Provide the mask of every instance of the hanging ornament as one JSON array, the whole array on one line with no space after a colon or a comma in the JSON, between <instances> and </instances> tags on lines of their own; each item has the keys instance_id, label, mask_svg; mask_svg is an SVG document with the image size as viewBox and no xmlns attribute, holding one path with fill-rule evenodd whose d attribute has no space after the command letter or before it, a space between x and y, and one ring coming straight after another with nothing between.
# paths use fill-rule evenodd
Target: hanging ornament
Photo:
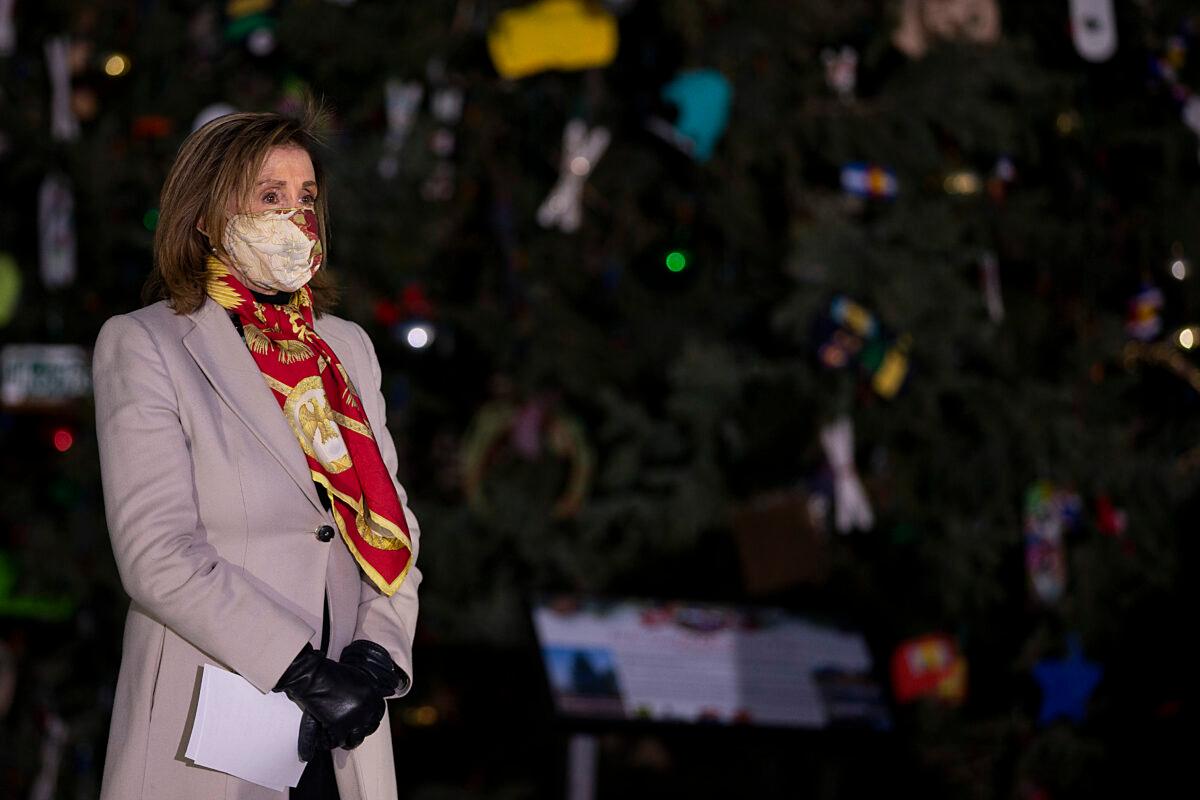
<instances>
[{"instance_id":1,"label":"hanging ornament","mask_svg":"<svg viewBox=\"0 0 1200 800\"><path fill-rule=\"evenodd\" d=\"M1077 51L1082 58L1091 62L1103 62L1111 58L1117 50L1117 34L1115 13L1112 0L1069 0L1072 38Z\"/></svg>"},{"instance_id":2,"label":"hanging ornament","mask_svg":"<svg viewBox=\"0 0 1200 800\"><path fill-rule=\"evenodd\" d=\"M821 57L824 68L825 80L828 87L841 100L848 101L854 98L856 88L859 57L856 49L845 44L839 49L827 48L822 51Z\"/></svg>"},{"instance_id":3,"label":"hanging ornament","mask_svg":"<svg viewBox=\"0 0 1200 800\"><path fill-rule=\"evenodd\" d=\"M957 40L983 44L989 44L998 41L1001 32L1000 13L996 0L904 0L901 8L899 24L892 36L893 46L911 58L922 58L935 41Z\"/></svg>"},{"instance_id":4,"label":"hanging ornament","mask_svg":"<svg viewBox=\"0 0 1200 800\"><path fill-rule=\"evenodd\" d=\"M14 10L15 0L0 0L0 57L6 57L15 52L16 44L16 30L14 22Z\"/></svg>"},{"instance_id":5,"label":"hanging ornament","mask_svg":"<svg viewBox=\"0 0 1200 800\"><path fill-rule=\"evenodd\" d=\"M76 274L76 246L73 193L65 175L56 173L45 176L39 190L39 239L40 271L43 284L48 289L60 288L73 284Z\"/></svg>"},{"instance_id":6,"label":"hanging ornament","mask_svg":"<svg viewBox=\"0 0 1200 800\"><path fill-rule=\"evenodd\" d=\"M66 36L48 38L44 45L45 54L51 86L51 137L57 141L72 141L78 138L80 131L78 122L71 108L70 68L68 58L70 45Z\"/></svg>"},{"instance_id":7,"label":"hanging ornament","mask_svg":"<svg viewBox=\"0 0 1200 800\"><path fill-rule=\"evenodd\" d=\"M1200 138L1200 97L1186 84L1181 80L1180 74L1186 63L1188 51L1195 40L1197 25L1197 18L1189 18L1184 21L1179 34L1169 37L1165 51L1160 55L1149 59L1151 75L1165 83L1173 100L1179 105L1181 118L1185 125Z\"/></svg>"},{"instance_id":8,"label":"hanging ornament","mask_svg":"<svg viewBox=\"0 0 1200 800\"><path fill-rule=\"evenodd\" d=\"M998 259L995 253L991 251L985 251L979 259L979 273L981 289L989 318L992 322L997 324L1003 321L1005 312L1000 279Z\"/></svg>"},{"instance_id":9,"label":"hanging ornament","mask_svg":"<svg viewBox=\"0 0 1200 800\"><path fill-rule=\"evenodd\" d=\"M954 638L945 634L933 633L906 640L898 645L892 655L890 671L894 697L898 703L907 703L922 698L932 698L950 705L959 705L965 700L967 684L967 664Z\"/></svg>"},{"instance_id":10,"label":"hanging ornament","mask_svg":"<svg viewBox=\"0 0 1200 800\"><path fill-rule=\"evenodd\" d=\"M456 138L455 127L461 118L464 100L463 90L446 84L444 65L437 61L431 61L427 69L433 87L431 97L431 111L438 125L430 138L429 146L436 159L433 171L422 184L422 196L430 201L446 201L453 197L456 183L456 171L453 157L456 150Z\"/></svg>"},{"instance_id":11,"label":"hanging ornament","mask_svg":"<svg viewBox=\"0 0 1200 800\"><path fill-rule=\"evenodd\" d=\"M21 291L22 281L21 274L16 262L10 254L0 251L0 328L6 326L11 320L18 306Z\"/></svg>"},{"instance_id":12,"label":"hanging ornament","mask_svg":"<svg viewBox=\"0 0 1200 800\"><path fill-rule=\"evenodd\" d=\"M558 227L564 232L574 232L580 227L582 216L582 195L586 180L593 170L609 144L610 136L608 129L598 126L589 130L582 120L572 119L564 127L559 180L537 211L537 221L543 227Z\"/></svg>"},{"instance_id":13,"label":"hanging ornament","mask_svg":"<svg viewBox=\"0 0 1200 800\"><path fill-rule=\"evenodd\" d=\"M849 417L843 416L823 427L820 432L820 440L833 474L834 481L835 527L841 533L847 533L853 530L869 530L874 524L874 517L864 488L856 470L854 460L854 441L853 424Z\"/></svg>"},{"instance_id":14,"label":"hanging ornament","mask_svg":"<svg viewBox=\"0 0 1200 800\"><path fill-rule=\"evenodd\" d=\"M191 130L194 132L209 122L232 113L236 113L237 109L228 103L218 102L209 105L202 109L196 116L192 124Z\"/></svg>"},{"instance_id":15,"label":"hanging ornament","mask_svg":"<svg viewBox=\"0 0 1200 800\"><path fill-rule=\"evenodd\" d=\"M1103 671L1101 666L1084 658L1082 646L1078 634L1072 634L1068 639L1068 656L1064 659L1044 659L1035 664L1032 675L1042 691L1042 702L1037 724L1044 726L1062 717L1081 724L1085 719L1090 698L1102 679Z\"/></svg>"},{"instance_id":16,"label":"hanging ornament","mask_svg":"<svg viewBox=\"0 0 1200 800\"><path fill-rule=\"evenodd\" d=\"M1082 502L1077 494L1057 488L1049 481L1043 481L1030 488L1025 499L1024 527L1026 568L1030 587L1037 600L1048 605L1058 603L1065 591L1067 576L1067 563L1064 536L1066 531L1075 528L1078 524L1082 509Z\"/></svg>"},{"instance_id":17,"label":"hanging ornament","mask_svg":"<svg viewBox=\"0 0 1200 800\"><path fill-rule=\"evenodd\" d=\"M393 78L385 82L385 106L387 129L383 143L383 152L377 167L380 176L386 179L394 178L399 171L399 155L415 121L417 111L424 94L423 85L416 81L403 81Z\"/></svg>"},{"instance_id":18,"label":"hanging ornament","mask_svg":"<svg viewBox=\"0 0 1200 800\"><path fill-rule=\"evenodd\" d=\"M814 339L817 343L817 358L828 369L841 369L856 365L878 395L886 399L894 398L906 382L909 372L909 352L911 348L911 337L904 335L895 340L886 332L867 308L844 296L838 295L833 298L827 312L818 317L814 330Z\"/></svg>"},{"instance_id":19,"label":"hanging ornament","mask_svg":"<svg viewBox=\"0 0 1200 800\"><path fill-rule=\"evenodd\" d=\"M842 167L841 174L841 185L844 191L855 197L892 200L898 195L898 183L894 171L889 168L863 162L851 162Z\"/></svg>"},{"instance_id":20,"label":"hanging ornament","mask_svg":"<svg viewBox=\"0 0 1200 800\"><path fill-rule=\"evenodd\" d=\"M679 109L674 124L659 117L652 117L646 124L651 131L699 162L710 160L717 142L728 125L733 93L732 84L719 72L708 68L681 73L662 88L661 98Z\"/></svg>"},{"instance_id":21,"label":"hanging ornament","mask_svg":"<svg viewBox=\"0 0 1200 800\"><path fill-rule=\"evenodd\" d=\"M539 0L528 5L505 10L498 15L487 36L488 50L497 72L504 78L517 79L548 70L578 70L605 67L614 60L618 47L618 29L615 17L608 11L584 0Z\"/></svg>"},{"instance_id":22,"label":"hanging ornament","mask_svg":"<svg viewBox=\"0 0 1200 800\"><path fill-rule=\"evenodd\" d=\"M1145 342L1151 341L1161 333L1163 327L1161 313L1164 303L1163 293L1156 287L1146 282L1129 301L1125 325L1126 332L1131 338Z\"/></svg>"},{"instance_id":23,"label":"hanging ornament","mask_svg":"<svg viewBox=\"0 0 1200 800\"><path fill-rule=\"evenodd\" d=\"M540 400L534 400L521 407L506 401L493 401L479 410L465 438L463 448L463 480L469 506L480 516L487 517L491 512L486 487L490 473L505 450L527 460L538 461L544 452L565 464L567 475L565 484L550 512L554 519L565 519L575 516L583 505L591 485L594 459L585 437L583 426L577 419L561 410L536 407Z\"/></svg>"}]
</instances>

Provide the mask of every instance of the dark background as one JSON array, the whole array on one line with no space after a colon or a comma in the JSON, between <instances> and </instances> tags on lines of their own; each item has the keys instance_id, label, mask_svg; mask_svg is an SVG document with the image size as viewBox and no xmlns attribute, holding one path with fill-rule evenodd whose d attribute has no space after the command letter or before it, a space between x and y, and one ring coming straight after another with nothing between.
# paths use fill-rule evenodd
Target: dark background
<instances>
[{"instance_id":1,"label":"dark background","mask_svg":"<svg viewBox=\"0 0 1200 800\"><path fill-rule=\"evenodd\" d=\"M0 55L0 263L0 339L10 343L90 344L106 318L136 308L150 261L157 194L177 148L205 107L294 111L308 94L327 102L332 236L328 262L344 289L339 313L364 325L378 348L403 481L422 526L422 609L414 693L392 707L402 798L560 797L568 724L553 717L525 608L543 591L775 604L865 630L886 685L892 651L909 637L941 631L955 640L969 666L966 699L896 704L894 731L881 735L676 727L603 729L599 796L856 797L912 787L931 797L1046 798L1160 794L1175 781L1195 787L1183 741L1194 714L1194 664L1183 638L1194 606L1198 370L1179 333L1198 321L1199 141L1180 116L1200 73L1190 2L1117 2L1118 52L1102 64L1083 60L1073 47L1067 2L1005 3L997 41L937 36L921 58L892 45L902 3L862 0L632 0L591 3L591 13L616 15L620 46L612 63L505 80L492 64L486 39L512 1L218 3L117 0L84 3L16 1L12 51ZM16 700L0 713L0 797L27 797L48 753L59 756L52 797L96 796L126 605L106 538L89 397L0 410L0 670L16 672ZM733 90L729 121L708 161L694 159L650 130L681 118L661 90L682 71L716 69ZM535 212L557 179L564 123L573 117L610 130L613 140L587 179L579 231L541 228ZM1024 566L1029 491L1043 483L1079 502L1065 526L1066 592L1049 603L1031 590ZM830 369L818 355L834 334L830 301L844 294L867 308L908 372L898 393L874 391L867 357ZM833 525L833 475L818 438L821 427L842 414L854 419L856 463L874 510L874 527L842 535ZM1074 718L1038 722L1045 699L1032 670L1064 657L1073 634L1104 677ZM62 285L46 285L38 191L57 172L73 191L77 273ZM80 124L77 138L53 137L46 40L70 37L68 100ZM891 169L899 189L892 199L852 197L839 186L844 166L859 161ZM424 93L406 135L387 144L386 82L409 81ZM858 54L857 87L843 99L827 81L822 51L847 46ZM1161 290L1160 328L1139 339L1126 324L1146 287ZM584 500L572 514L553 513L572 467L590 463ZM1005 316L988 315L979 264L997 261ZM405 335L417 321L433 327L433 345L414 350ZM959 3L916 2L927 23ZM436 114L445 92L462 98L461 114ZM569 457L552 450L554 430L571 432ZM480 423L496 417L503 432L485 443ZM673 250L688 256L681 273L664 267ZM128 60L121 75L105 74L114 53ZM390 146L396 171L379 170Z\"/></svg>"}]
</instances>

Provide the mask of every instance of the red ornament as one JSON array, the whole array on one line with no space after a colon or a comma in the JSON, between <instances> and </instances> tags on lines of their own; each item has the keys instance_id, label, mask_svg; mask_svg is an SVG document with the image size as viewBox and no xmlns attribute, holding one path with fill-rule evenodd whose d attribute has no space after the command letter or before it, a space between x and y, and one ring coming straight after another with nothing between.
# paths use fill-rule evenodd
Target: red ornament
<instances>
[{"instance_id":1,"label":"red ornament","mask_svg":"<svg viewBox=\"0 0 1200 800\"><path fill-rule=\"evenodd\" d=\"M955 706L965 698L966 688L967 665L954 639L944 634L929 634L904 641L896 648L891 660L891 675L894 695L898 703L907 703L922 697L932 697Z\"/></svg>"}]
</instances>

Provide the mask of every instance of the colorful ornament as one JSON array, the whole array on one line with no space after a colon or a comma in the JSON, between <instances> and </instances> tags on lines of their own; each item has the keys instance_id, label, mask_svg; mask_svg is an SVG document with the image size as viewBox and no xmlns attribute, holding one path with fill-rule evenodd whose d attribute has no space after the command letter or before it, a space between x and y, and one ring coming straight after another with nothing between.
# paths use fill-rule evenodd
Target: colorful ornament
<instances>
[{"instance_id":1,"label":"colorful ornament","mask_svg":"<svg viewBox=\"0 0 1200 800\"><path fill-rule=\"evenodd\" d=\"M38 210L40 273L44 285L49 289L61 288L72 284L76 276L76 243L74 213L74 196L66 176L58 173L52 173L44 178L39 190Z\"/></svg>"},{"instance_id":2,"label":"colorful ornament","mask_svg":"<svg viewBox=\"0 0 1200 800\"><path fill-rule=\"evenodd\" d=\"M946 634L934 633L906 640L896 647L891 660L891 678L894 697L898 703L908 703L920 698L933 698L951 705L958 705L965 699L967 686L967 664L954 639Z\"/></svg>"},{"instance_id":3,"label":"colorful ornament","mask_svg":"<svg viewBox=\"0 0 1200 800\"><path fill-rule=\"evenodd\" d=\"M839 49L827 48L822 51L821 55L827 87L841 100L848 101L854 98L857 81L857 73L859 58L857 50L845 44Z\"/></svg>"},{"instance_id":4,"label":"colorful ornament","mask_svg":"<svg viewBox=\"0 0 1200 800\"><path fill-rule=\"evenodd\" d=\"M0 329L8 324L11 320L18 306L21 292L22 282L21 273L13 257L9 253L0 252Z\"/></svg>"},{"instance_id":5,"label":"colorful ornament","mask_svg":"<svg viewBox=\"0 0 1200 800\"><path fill-rule=\"evenodd\" d=\"M1179 34L1169 38L1164 54L1150 59L1150 70L1153 76L1165 83L1173 100L1179 105L1181 118L1185 125L1200 137L1200 99L1192 89L1181 80L1180 74L1186 63L1187 55L1196 38L1196 34L1199 18L1192 17L1185 20Z\"/></svg>"},{"instance_id":6,"label":"colorful ornament","mask_svg":"<svg viewBox=\"0 0 1200 800\"><path fill-rule=\"evenodd\" d=\"M853 424L849 417L843 416L824 426L820 432L820 440L833 474L834 484L835 527L841 533L848 533L852 530L867 530L874 526L874 516L865 490L856 470L854 459L854 439Z\"/></svg>"},{"instance_id":7,"label":"colorful ornament","mask_svg":"<svg viewBox=\"0 0 1200 800\"><path fill-rule=\"evenodd\" d=\"M492 463L507 444L518 454L529 460L537 460L544 450L555 458L566 462L567 472L566 484L550 512L555 519L565 519L575 516L581 508L590 488L594 459L585 437L582 424L572 416L561 411L537 406L545 401L533 400L521 407L506 401L493 401L479 410L465 438L463 449L463 480L469 506L478 514L487 517L490 512L485 486Z\"/></svg>"},{"instance_id":8,"label":"colorful ornament","mask_svg":"<svg viewBox=\"0 0 1200 800\"><path fill-rule=\"evenodd\" d=\"M1115 13L1112 0L1069 0L1072 39L1080 56L1091 62L1103 62L1111 58L1117 50L1117 34Z\"/></svg>"},{"instance_id":9,"label":"colorful ornament","mask_svg":"<svg viewBox=\"0 0 1200 800\"><path fill-rule=\"evenodd\" d=\"M719 72L708 68L681 73L663 87L661 94L663 100L676 106L678 114L674 124L657 117L651 119L648 124L650 130L700 162L709 161L717 143L728 124L733 94L732 84Z\"/></svg>"},{"instance_id":10,"label":"colorful ornament","mask_svg":"<svg viewBox=\"0 0 1200 800\"><path fill-rule=\"evenodd\" d=\"M904 335L895 340L885 333L873 314L863 306L844 296L833 297L827 314L818 320L815 333L818 344L817 353L819 361L829 369L842 369L856 363L878 395L888 400L894 398L905 384L909 373L909 354L911 347L911 337Z\"/></svg>"},{"instance_id":11,"label":"colorful ornament","mask_svg":"<svg viewBox=\"0 0 1200 800\"><path fill-rule=\"evenodd\" d=\"M1036 664L1032 675L1042 690L1042 703L1038 719L1038 725L1046 725L1060 718L1066 718L1078 723L1084 722L1090 697L1102 679L1103 671L1101 666L1084 658L1079 636L1072 634L1068 640L1068 656L1064 659L1043 659Z\"/></svg>"},{"instance_id":12,"label":"colorful ornament","mask_svg":"<svg viewBox=\"0 0 1200 800\"><path fill-rule=\"evenodd\" d=\"M911 58L922 58L934 41L957 40L983 44L995 43L1001 34L1000 13L996 0L904 0L901 10L899 24L892 36L893 46Z\"/></svg>"},{"instance_id":13,"label":"colorful ornament","mask_svg":"<svg viewBox=\"0 0 1200 800\"><path fill-rule=\"evenodd\" d=\"M583 0L539 0L526 6L509 9L499 14L487 36L487 46L497 72L504 78L517 79L548 70L578 70L605 67L614 60L618 47L618 31L616 19L609 11Z\"/></svg>"},{"instance_id":14,"label":"colorful ornament","mask_svg":"<svg viewBox=\"0 0 1200 800\"><path fill-rule=\"evenodd\" d=\"M80 133L79 123L71 108L70 70L68 57L70 46L66 36L48 38L44 44L45 55L51 84L51 138L58 141L72 141L78 138Z\"/></svg>"},{"instance_id":15,"label":"colorful ornament","mask_svg":"<svg viewBox=\"0 0 1200 800\"><path fill-rule=\"evenodd\" d=\"M559 180L537 211L537 221L543 227L558 227L565 232L574 232L580 227L582 215L582 195L586 180L609 144L610 136L608 128L596 127L589 130L583 120L571 119L564 128Z\"/></svg>"},{"instance_id":16,"label":"colorful ornament","mask_svg":"<svg viewBox=\"0 0 1200 800\"><path fill-rule=\"evenodd\" d=\"M842 167L841 174L841 185L844 191L856 197L893 200L898 195L898 183L894 171L888 168L863 162L851 162Z\"/></svg>"},{"instance_id":17,"label":"colorful ornament","mask_svg":"<svg viewBox=\"0 0 1200 800\"><path fill-rule=\"evenodd\" d=\"M1077 494L1057 488L1049 481L1042 481L1030 488L1026 495L1024 525L1026 569L1031 590L1036 599L1048 606L1057 603L1065 592L1067 577L1067 562L1064 538L1065 532L1077 526L1082 512L1082 502Z\"/></svg>"},{"instance_id":18,"label":"colorful ornament","mask_svg":"<svg viewBox=\"0 0 1200 800\"><path fill-rule=\"evenodd\" d=\"M387 123L387 131L383 143L383 153L378 164L378 171L381 177L388 179L394 178L399 168L399 154L415 121L417 110L424 95L424 87L418 81L402 81L392 78L385 83L385 107Z\"/></svg>"},{"instance_id":19,"label":"colorful ornament","mask_svg":"<svg viewBox=\"0 0 1200 800\"><path fill-rule=\"evenodd\" d=\"M1129 302L1125 326L1127 334L1134 339L1145 342L1152 340L1161 333L1163 326L1161 316L1164 300L1162 292L1156 287L1145 283Z\"/></svg>"}]
</instances>

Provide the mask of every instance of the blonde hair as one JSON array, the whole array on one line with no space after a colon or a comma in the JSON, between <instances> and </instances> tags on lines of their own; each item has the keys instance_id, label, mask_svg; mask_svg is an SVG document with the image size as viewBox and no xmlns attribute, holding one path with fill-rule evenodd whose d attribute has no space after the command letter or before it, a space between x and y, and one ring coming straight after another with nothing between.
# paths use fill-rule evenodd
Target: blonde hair
<instances>
[{"instance_id":1,"label":"blonde hair","mask_svg":"<svg viewBox=\"0 0 1200 800\"><path fill-rule=\"evenodd\" d=\"M203 305L206 295L205 259L214 249L218 257L228 260L222 244L229 198L247 199L270 149L291 146L303 148L312 160L319 191L314 204L322 250L327 253L327 198L318 151L320 140L316 131L325 120L325 113L309 102L301 116L293 118L275 113L234 113L214 119L189 135L182 144L162 188L153 251L153 266L141 294L146 304L165 299L176 313L193 313ZM317 314L333 307L338 293L332 277L324 266L309 281Z\"/></svg>"}]
</instances>

